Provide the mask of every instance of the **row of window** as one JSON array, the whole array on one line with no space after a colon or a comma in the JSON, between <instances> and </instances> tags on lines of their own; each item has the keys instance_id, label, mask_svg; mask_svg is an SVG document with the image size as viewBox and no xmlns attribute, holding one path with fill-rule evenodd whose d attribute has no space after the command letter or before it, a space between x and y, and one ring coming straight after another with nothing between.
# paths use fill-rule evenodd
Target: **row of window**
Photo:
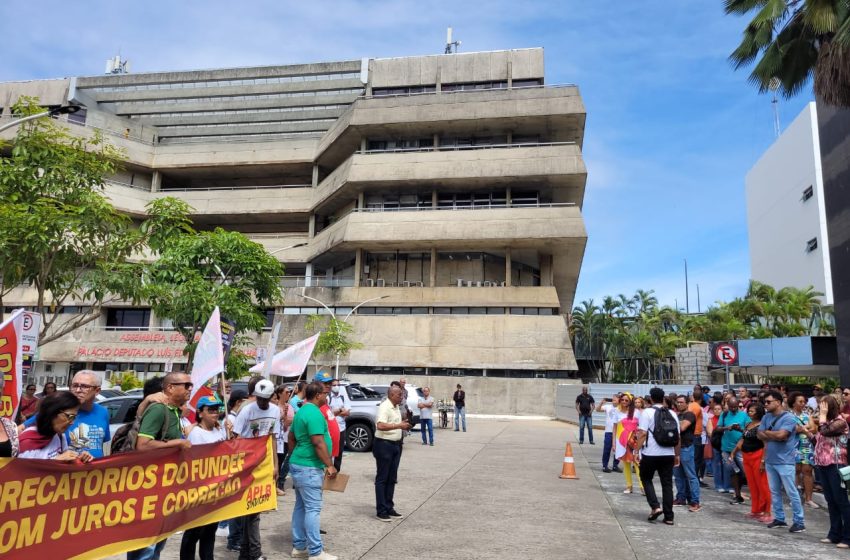
<instances>
[{"instance_id":1,"label":"row of window","mask_svg":"<svg viewBox=\"0 0 850 560\"><path fill-rule=\"evenodd\" d=\"M171 128L185 127L200 128L219 128L239 126L260 126L272 124L296 124L319 123L331 123L336 121L336 118L324 118L320 119L299 119L280 121L281 120L265 121L239 122L216 123L180 124L169 124L157 125L159 130L166 131Z\"/></svg>"},{"instance_id":2,"label":"row of window","mask_svg":"<svg viewBox=\"0 0 850 560\"><path fill-rule=\"evenodd\" d=\"M144 116L151 119L158 118L184 117L199 116L231 116L255 114L298 112L308 112L320 110L344 109L350 106L347 104L330 104L328 105L318 105L253 109L224 110L202 111L192 111L178 112L158 113ZM130 118L138 118L139 116L134 115Z\"/></svg>"},{"instance_id":3,"label":"row of window","mask_svg":"<svg viewBox=\"0 0 850 560\"><path fill-rule=\"evenodd\" d=\"M392 367L350 366L346 369L350 375L372 375L376 374L398 376L438 376L471 377L530 378L555 379L563 379L577 376L577 372L570 372L566 370L529 370L507 369L489 369L485 370L472 368L417 368L400 366Z\"/></svg>"},{"instance_id":4,"label":"row of window","mask_svg":"<svg viewBox=\"0 0 850 560\"><path fill-rule=\"evenodd\" d=\"M160 98L153 100L115 101L103 102L100 105L120 104L126 106L144 106L166 104L188 104L204 102L212 102L246 100L274 99L315 96L323 96L353 94L359 94L363 90L359 88L343 88L339 89L322 90L299 92L293 92L266 94L222 96L207 97L169 98Z\"/></svg>"},{"instance_id":5,"label":"row of window","mask_svg":"<svg viewBox=\"0 0 850 560\"><path fill-rule=\"evenodd\" d=\"M491 135L487 136L439 137L439 148L487 146L540 144L540 135L513 135L509 143L507 135ZM434 137L425 138L387 139L370 139L367 144L367 151L374 151L411 150L434 148Z\"/></svg>"},{"instance_id":6,"label":"row of window","mask_svg":"<svg viewBox=\"0 0 850 560\"><path fill-rule=\"evenodd\" d=\"M114 92L160 90L195 88L269 84L276 83L286 83L316 81L354 79L359 79L361 75L359 72L344 72L313 75L302 75L265 78L252 78L232 80L219 80L187 82L133 85L110 87L99 87L91 88L91 91L100 92Z\"/></svg>"},{"instance_id":7,"label":"row of window","mask_svg":"<svg viewBox=\"0 0 850 560\"><path fill-rule=\"evenodd\" d=\"M516 315L537 315L550 316L556 314L558 308L544 307L464 307L360 307L354 314L361 315L503 315L507 314ZM284 315L329 315L329 310L319 307L286 307L282 309ZM351 312L352 307L331 307L336 317L343 317Z\"/></svg>"}]
</instances>

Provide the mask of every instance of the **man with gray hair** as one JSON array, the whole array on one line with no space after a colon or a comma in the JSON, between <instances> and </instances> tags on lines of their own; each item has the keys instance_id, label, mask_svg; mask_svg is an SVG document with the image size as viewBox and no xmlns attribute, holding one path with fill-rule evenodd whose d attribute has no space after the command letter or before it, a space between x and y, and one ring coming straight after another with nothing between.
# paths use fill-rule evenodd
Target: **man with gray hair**
<instances>
[{"instance_id":1,"label":"man with gray hair","mask_svg":"<svg viewBox=\"0 0 850 560\"><path fill-rule=\"evenodd\" d=\"M104 457L103 444L111 439L109 427L109 414L106 408L96 403L95 400L101 389L101 373L90 370L81 370L74 375L70 387L71 392L76 396L80 403L79 411L74 421L64 434L70 448L78 453L86 450L95 458ZM26 427L36 424L37 413L25 422Z\"/></svg>"}]
</instances>

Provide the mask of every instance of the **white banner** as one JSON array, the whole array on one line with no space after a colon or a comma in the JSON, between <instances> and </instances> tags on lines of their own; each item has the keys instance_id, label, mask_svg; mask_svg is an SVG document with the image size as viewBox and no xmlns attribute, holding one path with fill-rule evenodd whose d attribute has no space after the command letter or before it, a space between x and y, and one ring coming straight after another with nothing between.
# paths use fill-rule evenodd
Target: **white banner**
<instances>
[{"instance_id":1,"label":"white banner","mask_svg":"<svg viewBox=\"0 0 850 560\"><path fill-rule=\"evenodd\" d=\"M191 397L195 394L208 380L225 370L224 357L222 344L221 325L219 308L216 306L201 336L193 357L191 375L193 386Z\"/></svg>"},{"instance_id":2,"label":"white banner","mask_svg":"<svg viewBox=\"0 0 850 560\"><path fill-rule=\"evenodd\" d=\"M274 355L271 362L271 368L268 374L291 378L300 376L304 370L312 354L319 337L319 333L307 339L301 341ZM265 362L258 363L249 370L252 373L262 373L265 368Z\"/></svg>"}]
</instances>

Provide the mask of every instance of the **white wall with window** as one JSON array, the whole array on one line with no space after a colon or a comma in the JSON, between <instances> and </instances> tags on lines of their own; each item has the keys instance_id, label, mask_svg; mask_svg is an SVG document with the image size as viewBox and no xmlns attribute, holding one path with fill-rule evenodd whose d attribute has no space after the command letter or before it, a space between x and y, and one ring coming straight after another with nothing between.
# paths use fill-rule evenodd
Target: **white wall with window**
<instances>
[{"instance_id":1,"label":"white wall with window","mask_svg":"<svg viewBox=\"0 0 850 560\"><path fill-rule=\"evenodd\" d=\"M814 102L808 104L745 176L750 259L752 279L780 288L788 286L803 288L810 286L825 294L822 300L827 304L833 304L832 285L822 179L816 106ZM717 211L724 212L724 202L718 202Z\"/></svg>"}]
</instances>

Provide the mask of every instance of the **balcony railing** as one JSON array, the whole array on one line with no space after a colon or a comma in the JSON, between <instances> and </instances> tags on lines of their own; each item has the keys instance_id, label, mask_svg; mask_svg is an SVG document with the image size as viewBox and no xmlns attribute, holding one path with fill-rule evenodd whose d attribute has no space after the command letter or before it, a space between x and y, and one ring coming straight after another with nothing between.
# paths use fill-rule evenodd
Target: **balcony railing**
<instances>
[{"instance_id":1,"label":"balcony railing","mask_svg":"<svg viewBox=\"0 0 850 560\"><path fill-rule=\"evenodd\" d=\"M431 146L408 148L397 148L377 150L366 150L358 152L360 154L378 154L391 153L442 152L491 149L528 148L554 146L576 145L576 142L570 141L564 141L562 142L532 142L492 144L469 145L437 146Z\"/></svg>"},{"instance_id":2,"label":"balcony railing","mask_svg":"<svg viewBox=\"0 0 850 560\"><path fill-rule=\"evenodd\" d=\"M365 95L359 96L358 99L378 99L398 97L411 97L427 95L447 95L469 93L477 93L495 91L506 91L525 90L548 89L571 88L578 87L574 84L554 84L548 85L545 84L541 85L518 86L504 87L497 87L477 89L448 90L420 92L412 92L393 94Z\"/></svg>"},{"instance_id":3,"label":"balcony railing","mask_svg":"<svg viewBox=\"0 0 850 560\"><path fill-rule=\"evenodd\" d=\"M317 287L333 288L352 287L355 285L353 277L338 277L328 278L324 277L288 276L284 276L280 279L282 288Z\"/></svg>"},{"instance_id":4,"label":"balcony railing","mask_svg":"<svg viewBox=\"0 0 850 560\"><path fill-rule=\"evenodd\" d=\"M494 203L469 205L438 206L382 207L371 207L357 208L350 210L353 212L389 212L412 211L442 211L465 210L481 210L504 209L527 208L542 208L575 207L576 203L516 203L512 202L510 205L504 204L492 204Z\"/></svg>"},{"instance_id":5,"label":"balcony railing","mask_svg":"<svg viewBox=\"0 0 850 560\"><path fill-rule=\"evenodd\" d=\"M225 191L249 189L279 189L302 188L308 188L313 186L310 184L281 184L277 185L267 185L245 186L232 186L210 187L184 188L175 188L163 187L161 192L183 192L206 191Z\"/></svg>"}]
</instances>

